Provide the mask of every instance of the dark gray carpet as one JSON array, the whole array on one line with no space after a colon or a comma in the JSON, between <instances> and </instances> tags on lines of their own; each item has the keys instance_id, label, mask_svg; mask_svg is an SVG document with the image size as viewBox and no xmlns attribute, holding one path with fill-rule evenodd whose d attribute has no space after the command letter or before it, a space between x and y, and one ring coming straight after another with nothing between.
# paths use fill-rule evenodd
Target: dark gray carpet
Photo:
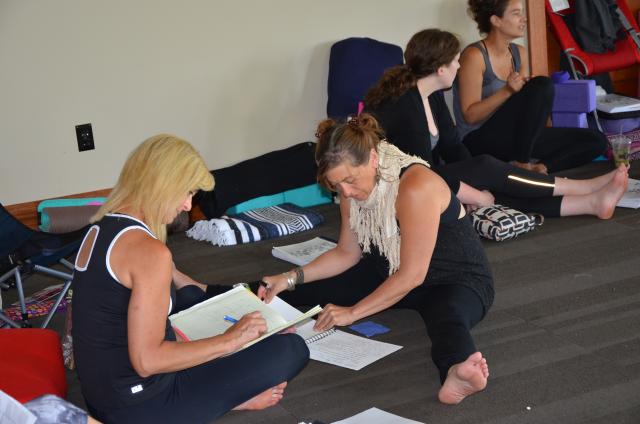
<instances>
[{"instance_id":1,"label":"dark gray carpet","mask_svg":"<svg viewBox=\"0 0 640 424\"><path fill-rule=\"evenodd\" d=\"M329 422L347 417L374 406L405 417L428 423L598 423L640 423L640 211L618 208L613 219L604 222L592 217L550 219L539 229L516 240L500 243L484 242L495 275L496 301L488 316L474 331L478 347L488 359L491 375L487 390L453 407L439 404L436 397L439 386L437 372L429 357L429 344L422 321L416 312L403 310L382 312L371 319L390 328L391 332L374 338L404 346L401 350L357 372L312 361L308 366L287 388L283 401L275 407L259 412L230 412L219 423L295 423L314 419ZM287 244L308 239L316 235L337 236L338 208L330 205L317 208L327 217L327 223L318 229L286 238L249 245L222 248L191 240L182 235L172 236L169 241L177 266L200 281L208 283L230 283L260 279L262 275L284 271L292 266L272 257L270 251L272 244ZM69 371L69 400L84 406L75 374ZM595 175L606 169L607 164L592 164L567 174L580 176ZM62 328L62 317L56 317L53 328ZM43 284L34 276L28 284ZM633 174L638 178L640 174L636 165Z\"/></svg>"}]
</instances>

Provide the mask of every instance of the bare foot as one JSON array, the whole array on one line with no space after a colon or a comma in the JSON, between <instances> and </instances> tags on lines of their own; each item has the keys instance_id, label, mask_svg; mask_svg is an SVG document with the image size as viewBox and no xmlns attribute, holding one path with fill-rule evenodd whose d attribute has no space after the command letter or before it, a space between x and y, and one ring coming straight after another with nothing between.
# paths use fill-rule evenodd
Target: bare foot
<instances>
[{"instance_id":1,"label":"bare foot","mask_svg":"<svg viewBox=\"0 0 640 424\"><path fill-rule=\"evenodd\" d=\"M513 161L510 163L514 166L531 171L541 173L543 174L547 174L547 169L545 165L543 164L526 163L524 162Z\"/></svg>"},{"instance_id":2,"label":"bare foot","mask_svg":"<svg viewBox=\"0 0 640 424\"><path fill-rule=\"evenodd\" d=\"M487 380L489 373L487 362L480 352L476 352L468 357L465 361L454 365L449 369L447 378L439 392L438 397L441 402L445 404L458 404L466 397L484 389L487 384Z\"/></svg>"},{"instance_id":3,"label":"bare foot","mask_svg":"<svg viewBox=\"0 0 640 424\"><path fill-rule=\"evenodd\" d=\"M237 410L259 410L267 408L276 404L283 398L284 389L288 382L284 382L261 393L239 405L232 409Z\"/></svg>"},{"instance_id":4,"label":"bare foot","mask_svg":"<svg viewBox=\"0 0 640 424\"><path fill-rule=\"evenodd\" d=\"M511 161L510 164L516 167L517 167L528 170L532 170L532 164L527 162Z\"/></svg>"},{"instance_id":5,"label":"bare foot","mask_svg":"<svg viewBox=\"0 0 640 424\"><path fill-rule=\"evenodd\" d=\"M626 168L623 166L617 169L609 183L593 194L593 204L595 214L601 219L608 219L612 217L617 203L626 191L628 186L628 176Z\"/></svg>"},{"instance_id":6,"label":"bare foot","mask_svg":"<svg viewBox=\"0 0 640 424\"><path fill-rule=\"evenodd\" d=\"M537 164L531 164L531 169L532 171L547 175L548 174L548 170L546 166L544 164L540 163L535 163Z\"/></svg>"},{"instance_id":7,"label":"bare foot","mask_svg":"<svg viewBox=\"0 0 640 424\"><path fill-rule=\"evenodd\" d=\"M618 173L623 173L628 174L628 168L622 164L615 169L607 173L589 180L591 183L591 192L595 192L606 186L616 175Z\"/></svg>"}]
</instances>

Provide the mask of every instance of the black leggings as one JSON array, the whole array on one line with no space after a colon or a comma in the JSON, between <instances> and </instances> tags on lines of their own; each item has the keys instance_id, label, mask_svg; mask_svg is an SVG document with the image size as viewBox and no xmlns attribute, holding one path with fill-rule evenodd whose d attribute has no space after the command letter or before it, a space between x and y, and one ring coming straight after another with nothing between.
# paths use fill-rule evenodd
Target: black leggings
<instances>
[{"instance_id":1,"label":"black leggings","mask_svg":"<svg viewBox=\"0 0 640 424\"><path fill-rule=\"evenodd\" d=\"M607 140L603 133L590 129L549 127L545 126L551 111L554 95L554 86L549 77L533 77L519 92L513 95L495 111L493 115L479 127L465 136L463 142L474 156L482 154L489 154L497 158L508 162L513 160L526 163L530 162L532 158L536 158L547 167L549 173L578 166L588 162L604 152L607 146Z\"/></svg>"},{"instance_id":2,"label":"black leggings","mask_svg":"<svg viewBox=\"0 0 640 424\"><path fill-rule=\"evenodd\" d=\"M309 351L303 339L294 334L271 336L256 344L231 355L216 359L175 373L175 380L159 395L138 405L109 411L97 411L88 405L91 415L106 423L207 423L219 417L236 406L264 391L282 382L291 380L306 366L309 356ZM207 296L196 286L187 286L177 291L178 298L185 295L191 300L202 300L208 296L228 290L230 287L212 286L212 290L207 290ZM188 302L183 302L181 306L187 306Z\"/></svg>"},{"instance_id":3,"label":"black leggings","mask_svg":"<svg viewBox=\"0 0 640 424\"><path fill-rule=\"evenodd\" d=\"M497 203L517 209L524 212L533 212L540 213L545 216L554 217L560 216L562 197L558 196L553 197L554 185L554 177L516 167L489 155L483 154L463 161L435 166L434 171L446 178L452 177L465 183L479 190L488 190L493 194Z\"/></svg>"},{"instance_id":4,"label":"black leggings","mask_svg":"<svg viewBox=\"0 0 640 424\"><path fill-rule=\"evenodd\" d=\"M439 371L441 383L445 380L450 367L465 360L477 350L469 330L482 319L485 313L480 297L471 289L459 284L433 284L425 283L411 291L392 308L406 308L418 311L424 321L432 343L431 356ZM330 303L342 306L352 306L372 292L385 280L378 272L374 263L365 256L358 264L341 274L334 277L298 286L294 292L283 292L279 294L282 299L295 306L319 304L323 306Z\"/></svg>"}]
</instances>

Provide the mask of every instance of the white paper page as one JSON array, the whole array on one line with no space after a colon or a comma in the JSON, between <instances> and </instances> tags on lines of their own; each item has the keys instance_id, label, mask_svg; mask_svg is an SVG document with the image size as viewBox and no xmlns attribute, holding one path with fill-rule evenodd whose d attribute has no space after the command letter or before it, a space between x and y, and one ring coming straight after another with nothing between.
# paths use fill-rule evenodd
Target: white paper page
<instances>
[{"instance_id":1,"label":"white paper page","mask_svg":"<svg viewBox=\"0 0 640 424\"><path fill-rule=\"evenodd\" d=\"M291 321L304 313L287 303L277 296L276 295L268 305L271 308L277 312L287 321Z\"/></svg>"},{"instance_id":2,"label":"white paper page","mask_svg":"<svg viewBox=\"0 0 640 424\"><path fill-rule=\"evenodd\" d=\"M280 246L274 246L272 252L274 256L300 266L307 264L323 253L335 247L336 243L317 237L316 238L303 242L290 245Z\"/></svg>"},{"instance_id":3,"label":"white paper page","mask_svg":"<svg viewBox=\"0 0 640 424\"><path fill-rule=\"evenodd\" d=\"M611 93L597 98L596 101L598 110L610 113L615 113L633 111L640 109L640 102L637 98L632 98Z\"/></svg>"},{"instance_id":4,"label":"white paper page","mask_svg":"<svg viewBox=\"0 0 640 424\"><path fill-rule=\"evenodd\" d=\"M286 320L252 293L242 287L237 287L231 290L169 317L173 326L188 336L190 340L196 340L221 334L234 324L223 319L227 315L239 320L245 314L259 310L267 322L268 332L285 324ZM191 319L197 310L198 319ZM210 306L215 303L215 307Z\"/></svg>"},{"instance_id":5,"label":"white paper page","mask_svg":"<svg viewBox=\"0 0 640 424\"><path fill-rule=\"evenodd\" d=\"M359 370L372 363L402 348L401 346L381 342L350 334L336 329L331 335L308 344L311 359L355 370ZM303 313L276 296L269 305L289 322ZM306 340L310 339L322 333L313 330L314 320L309 320L296 327L296 333Z\"/></svg>"},{"instance_id":6,"label":"white paper page","mask_svg":"<svg viewBox=\"0 0 640 424\"><path fill-rule=\"evenodd\" d=\"M378 360L402 348L402 346L386 343L347 333L336 329L332 334L308 344L311 359L339 366L357 371ZM321 333L313 331L313 326L315 321L312 320L297 328L297 333L306 340Z\"/></svg>"},{"instance_id":7,"label":"white paper page","mask_svg":"<svg viewBox=\"0 0 640 424\"><path fill-rule=\"evenodd\" d=\"M334 422L331 424L424 424L424 423L404 418L373 407L361 413L346 419Z\"/></svg>"},{"instance_id":8,"label":"white paper page","mask_svg":"<svg viewBox=\"0 0 640 424\"><path fill-rule=\"evenodd\" d=\"M640 180L633 179L629 179L629 182L627 191L616 205L619 207L633 208L636 209L640 208Z\"/></svg>"},{"instance_id":9,"label":"white paper page","mask_svg":"<svg viewBox=\"0 0 640 424\"><path fill-rule=\"evenodd\" d=\"M35 423L36 419L35 415L19 402L0 389L0 423L7 424L31 424Z\"/></svg>"}]
</instances>

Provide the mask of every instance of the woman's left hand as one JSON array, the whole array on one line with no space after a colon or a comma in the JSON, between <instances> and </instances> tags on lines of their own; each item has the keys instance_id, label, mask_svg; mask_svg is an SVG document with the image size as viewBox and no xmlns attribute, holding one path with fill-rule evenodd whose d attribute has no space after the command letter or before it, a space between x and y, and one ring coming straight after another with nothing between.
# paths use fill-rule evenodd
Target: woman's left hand
<instances>
[{"instance_id":1,"label":"woman's left hand","mask_svg":"<svg viewBox=\"0 0 640 424\"><path fill-rule=\"evenodd\" d=\"M327 304L319 315L314 327L314 331L325 331L335 326L344 326L352 324L356 319L354 315L352 307L343 307L331 304Z\"/></svg>"}]
</instances>

